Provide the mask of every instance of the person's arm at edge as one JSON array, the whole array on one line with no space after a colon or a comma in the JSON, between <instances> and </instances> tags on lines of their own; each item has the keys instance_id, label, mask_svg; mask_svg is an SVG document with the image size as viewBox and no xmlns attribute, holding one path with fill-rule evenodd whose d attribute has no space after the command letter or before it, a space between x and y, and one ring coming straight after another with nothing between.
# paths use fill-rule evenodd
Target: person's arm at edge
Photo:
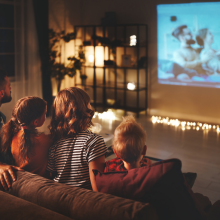
<instances>
[{"instance_id":1,"label":"person's arm at edge","mask_svg":"<svg viewBox=\"0 0 220 220\"><path fill-rule=\"evenodd\" d=\"M193 68L194 68L202 64L204 62L202 62L198 59L191 61L186 61L182 55L179 51L175 51L173 55L174 59L174 63L175 62L183 67L192 69Z\"/></svg>"},{"instance_id":2,"label":"person's arm at edge","mask_svg":"<svg viewBox=\"0 0 220 220\"><path fill-rule=\"evenodd\" d=\"M90 180L93 191L99 192L98 191L96 184L95 177L95 176L92 170L95 169L101 172L105 171L104 170L105 158L104 154L103 156L99 157L96 159L90 162L89 163L89 170Z\"/></svg>"},{"instance_id":3,"label":"person's arm at edge","mask_svg":"<svg viewBox=\"0 0 220 220\"><path fill-rule=\"evenodd\" d=\"M8 190L11 186L12 185L12 181L16 181L16 176L15 172L16 170L20 171L24 171L24 170L18 167L10 165L5 164L0 162L0 190L5 189L3 190Z\"/></svg>"}]
</instances>

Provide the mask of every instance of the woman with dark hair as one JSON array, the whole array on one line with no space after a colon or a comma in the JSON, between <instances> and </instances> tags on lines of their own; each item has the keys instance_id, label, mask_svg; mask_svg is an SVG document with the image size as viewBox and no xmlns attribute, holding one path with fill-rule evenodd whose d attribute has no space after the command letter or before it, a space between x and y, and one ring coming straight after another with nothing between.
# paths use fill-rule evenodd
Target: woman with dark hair
<instances>
[{"instance_id":1,"label":"woman with dark hair","mask_svg":"<svg viewBox=\"0 0 220 220\"><path fill-rule=\"evenodd\" d=\"M0 149L2 153L10 153L11 157L11 161L10 163L27 171L35 173L42 176L45 176L46 170L48 150L51 144L51 140L50 135L46 135L43 133L39 133L36 128L40 127L44 124L46 117L47 105L46 101L38 97L31 97L25 97L19 100L16 104L13 110L11 119L2 127L1 132L1 149Z\"/></svg>"},{"instance_id":2,"label":"woman with dark hair","mask_svg":"<svg viewBox=\"0 0 220 220\"><path fill-rule=\"evenodd\" d=\"M210 58L208 62L205 64L208 68L210 70L210 74L220 75L220 51L218 51L214 50L211 46L214 41L213 39L213 35L208 28L204 28L199 30L196 37L197 43L203 48L200 54L200 58L203 59L203 58L208 56Z\"/></svg>"},{"instance_id":3,"label":"woman with dark hair","mask_svg":"<svg viewBox=\"0 0 220 220\"><path fill-rule=\"evenodd\" d=\"M90 98L85 91L76 87L73 87L63 90L58 93L54 100L52 108L52 116L49 128L53 139L53 145L49 151L49 156L47 168L48 171L53 174L54 181L80 187L91 189L97 191L95 180L95 177L92 170L96 169L102 172L104 171L105 155L107 148L102 137L99 135L95 134L88 130L92 124L92 120L94 113L90 105Z\"/></svg>"}]
</instances>

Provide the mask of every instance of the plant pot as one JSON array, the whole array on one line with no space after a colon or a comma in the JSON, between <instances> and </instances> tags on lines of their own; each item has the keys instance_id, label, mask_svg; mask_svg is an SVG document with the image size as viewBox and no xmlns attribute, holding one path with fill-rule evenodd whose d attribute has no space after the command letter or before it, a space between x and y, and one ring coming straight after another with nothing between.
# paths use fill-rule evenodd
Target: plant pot
<instances>
[{"instance_id":1,"label":"plant pot","mask_svg":"<svg viewBox=\"0 0 220 220\"><path fill-rule=\"evenodd\" d=\"M81 78L81 83L84 87L86 84L86 78Z\"/></svg>"}]
</instances>

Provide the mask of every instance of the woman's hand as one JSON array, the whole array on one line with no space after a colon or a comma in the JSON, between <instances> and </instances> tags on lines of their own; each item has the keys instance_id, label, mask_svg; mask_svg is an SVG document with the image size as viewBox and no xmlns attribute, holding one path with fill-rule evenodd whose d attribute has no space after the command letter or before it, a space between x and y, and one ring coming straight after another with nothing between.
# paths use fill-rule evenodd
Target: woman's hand
<instances>
[{"instance_id":1,"label":"woman's hand","mask_svg":"<svg viewBox=\"0 0 220 220\"><path fill-rule=\"evenodd\" d=\"M104 170L105 156L102 156L90 162L89 163L89 172L91 184L93 191L98 191L96 184L95 177L95 176L92 170L95 169L101 172L105 171Z\"/></svg>"},{"instance_id":2,"label":"woman's hand","mask_svg":"<svg viewBox=\"0 0 220 220\"><path fill-rule=\"evenodd\" d=\"M16 170L23 171L24 171L24 170L18 167L9 165L3 164L0 163L0 190L7 190L11 187L12 183L12 181L16 181L16 176L15 172Z\"/></svg>"}]
</instances>

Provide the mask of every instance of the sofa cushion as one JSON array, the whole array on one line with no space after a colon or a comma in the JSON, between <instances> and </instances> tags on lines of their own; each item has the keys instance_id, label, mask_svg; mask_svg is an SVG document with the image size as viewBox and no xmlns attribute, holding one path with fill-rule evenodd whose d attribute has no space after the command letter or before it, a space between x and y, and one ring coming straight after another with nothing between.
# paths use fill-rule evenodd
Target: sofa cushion
<instances>
[{"instance_id":1,"label":"sofa cushion","mask_svg":"<svg viewBox=\"0 0 220 220\"><path fill-rule=\"evenodd\" d=\"M24 220L28 219L41 220L51 220L49 219L58 220L71 220L71 218L65 216L60 214L44 208L37 205L24 200L8 194L4 192L0 191L0 219L3 220Z\"/></svg>"},{"instance_id":2,"label":"sofa cushion","mask_svg":"<svg viewBox=\"0 0 220 220\"><path fill-rule=\"evenodd\" d=\"M108 220L117 219L123 220L124 219L128 220L131 219L148 219L152 220L157 219L156 212L152 205L130 200L121 198L111 195L101 193L77 187L69 186L64 184L58 183L52 181L31 173L19 171L17 173L17 180L13 182L12 187L9 191L9 193L26 200L34 203L51 210L78 220L85 219Z\"/></svg>"},{"instance_id":3,"label":"sofa cushion","mask_svg":"<svg viewBox=\"0 0 220 220\"><path fill-rule=\"evenodd\" d=\"M171 219L186 220L193 219L206 219L206 215L201 209L198 204L196 198L193 197L193 193L183 177L181 170L181 161L177 159L171 159L162 161L152 164L152 165L134 169L128 171L118 172L101 173L96 170L93 171L96 177L96 182L99 192L107 193L121 197L132 199L143 202L150 203L156 208L160 219Z\"/></svg>"}]
</instances>

